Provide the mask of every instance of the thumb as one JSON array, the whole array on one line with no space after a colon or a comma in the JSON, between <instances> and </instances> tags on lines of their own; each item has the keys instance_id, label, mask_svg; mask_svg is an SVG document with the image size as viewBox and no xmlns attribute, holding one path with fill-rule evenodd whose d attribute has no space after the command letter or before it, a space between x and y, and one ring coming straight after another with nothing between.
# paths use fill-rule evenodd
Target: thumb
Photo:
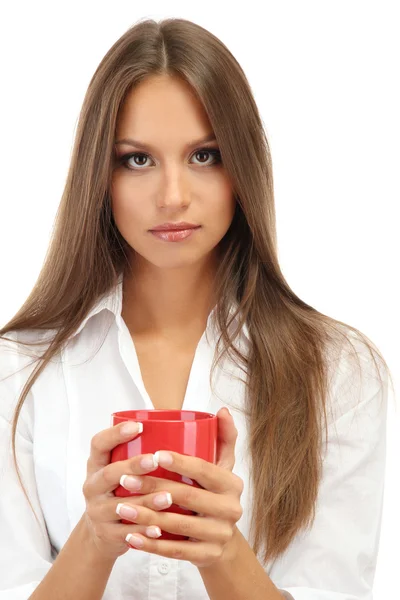
<instances>
[{"instance_id":1,"label":"thumb","mask_svg":"<svg viewBox=\"0 0 400 600\"><path fill-rule=\"evenodd\" d=\"M217 465L227 469L232 470L235 463L235 446L238 432L235 426L233 418L229 411L225 406L217 412L218 423L217 446Z\"/></svg>"}]
</instances>

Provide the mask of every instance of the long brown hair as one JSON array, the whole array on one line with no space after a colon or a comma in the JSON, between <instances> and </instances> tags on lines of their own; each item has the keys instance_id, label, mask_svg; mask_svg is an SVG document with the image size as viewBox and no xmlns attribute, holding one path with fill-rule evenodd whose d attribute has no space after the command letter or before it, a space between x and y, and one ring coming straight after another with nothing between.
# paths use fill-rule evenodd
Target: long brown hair
<instances>
[{"instance_id":1,"label":"long brown hair","mask_svg":"<svg viewBox=\"0 0 400 600\"><path fill-rule=\"evenodd\" d=\"M184 19L170 18L161 21L143 20L128 29L106 54L92 77L81 110L68 174L46 259L33 290L19 311L0 331L0 336L12 331L53 329L54 333L24 387L18 401L12 425L13 458L22 485L16 457L15 438L18 417L30 388L49 362L78 327L98 298L115 286L120 275L128 268L128 245L115 226L110 201L110 185L115 162L114 138L119 111L128 93L146 77L164 75L181 78L190 84L204 105L219 145L223 164L230 176L237 203L232 225L220 245L221 256L216 277L217 299L216 317L222 333L223 351L214 362L212 371L225 352L237 358L247 376L245 411L250 432L248 446L254 490L251 530L253 550L257 553L264 546L264 561L275 558L286 549L297 532L313 523L322 467L322 437L323 417L327 437L326 401L329 390L329 357L328 348L342 349L354 336L368 348L381 380L380 365L391 371L372 341L355 328L322 314L296 296L287 283L278 265L272 165L268 141L248 82L239 64L221 41L201 26ZM248 356L242 355L233 342L245 323L252 343ZM229 309L236 302L238 326L233 336L228 331L233 318Z\"/></svg>"}]
</instances>

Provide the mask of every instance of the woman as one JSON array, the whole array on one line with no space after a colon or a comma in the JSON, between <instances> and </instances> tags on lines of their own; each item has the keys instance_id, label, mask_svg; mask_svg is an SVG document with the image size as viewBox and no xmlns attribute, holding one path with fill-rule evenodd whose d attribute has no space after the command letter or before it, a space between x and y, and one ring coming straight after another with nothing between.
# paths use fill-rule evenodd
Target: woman
<instances>
[{"instance_id":1,"label":"woman","mask_svg":"<svg viewBox=\"0 0 400 600\"><path fill-rule=\"evenodd\" d=\"M106 54L91 80L80 117L69 173L47 258L32 293L16 316L1 329L1 424L3 487L1 498L1 600L23 598L184 599L323 600L371 599L376 564L383 497L388 368L375 345L356 328L324 315L298 298L287 284L278 264L271 156L261 120L244 72L221 41L198 25L180 18L161 21L143 20L127 31ZM120 426L108 427L111 412L141 407L197 409L219 414L218 464L214 465L172 452L169 468L201 482L203 488L189 495L188 486L150 477L164 453L110 464L110 451L118 444L137 435L139 428L124 433ZM113 493L120 482L127 487L139 484L142 494L120 503ZM199 513L188 518L161 511L173 501ZM175 533L185 531L191 539L180 543L159 539L160 528ZM123 515L132 521L132 525L120 523ZM11 439L14 460L7 453Z\"/></svg>"}]
</instances>

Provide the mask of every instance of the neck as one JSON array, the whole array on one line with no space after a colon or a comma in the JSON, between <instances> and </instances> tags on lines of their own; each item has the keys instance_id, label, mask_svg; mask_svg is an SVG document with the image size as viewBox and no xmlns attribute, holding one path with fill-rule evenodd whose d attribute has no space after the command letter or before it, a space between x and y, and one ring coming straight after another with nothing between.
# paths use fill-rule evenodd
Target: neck
<instances>
[{"instance_id":1,"label":"neck","mask_svg":"<svg viewBox=\"0 0 400 600\"><path fill-rule=\"evenodd\" d=\"M147 263L139 269L135 266L134 275L125 274L123 285L123 297L122 316L131 334L162 337L178 339L204 331L209 315L216 302L214 294L214 282L215 270L210 265L200 266L191 265L185 268L173 269L159 268Z\"/></svg>"}]
</instances>

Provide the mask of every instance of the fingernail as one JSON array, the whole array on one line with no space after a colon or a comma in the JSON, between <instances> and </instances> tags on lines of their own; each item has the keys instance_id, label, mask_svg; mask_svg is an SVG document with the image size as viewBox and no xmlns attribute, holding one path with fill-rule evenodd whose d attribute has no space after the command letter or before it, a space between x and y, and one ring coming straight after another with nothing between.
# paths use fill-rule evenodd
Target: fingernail
<instances>
[{"instance_id":1,"label":"fingernail","mask_svg":"<svg viewBox=\"0 0 400 600\"><path fill-rule=\"evenodd\" d=\"M141 548L144 544L144 542L142 538L132 534L128 534L125 539L128 543L135 547Z\"/></svg>"},{"instance_id":2,"label":"fingernail","mask_svg":"<svg viewBox=\"0 0 400 600\"><path fill-rule=\"evenodd\" d=\"M123 517L132 520L137 518L138 512L135 508L125 504L121 503L119 503L116 508L116 513L121 516Z\"/></svg>"},{"instance_id":3,"label":"fingernail","mask_svg":"<svg viewBox=\"0 0 400 600\"><path fill-rule=\"evenodd\" d=\"M162 534L160 528L157 526L151 526L146 528L146 535L151 538L157 538L161 536Z\"/></svg>"},{"instance_id":4,"label":"fingernail","mask_svg":"<svg viewBox=\"0 0 400 600\"><path fill-rule=\"evenodd\" d=\"M166 508L172 505L172 497L170 493L163 493L154 497L153 501L155 505L159 508Z\"/></svg>"},{"instance_id":5,"label":"fingernail","mask_svg":"<svg viewBox=\"0 0 400 600\"><path fill-rule=\"evenodd\" d=\"M162 466L169 466L172 464L173 460L172 455L169 453L165 451L156 451L154 455L156 458L158 463Z\"/></svg>"},{"instance_id":6,"label":"fingernail","mask_svg":"<svg viewBox=\"0 0 400 600\"><path fill-rule=\"evenodd\" d=\"M121 427L120 431L122 436L127 437L138 433L142 433L143 431L143 423L139 422L128 421Z\"/></svg>"},{"instance_id":7,"label":"fingernail","mask_svg":"<svg viewBox=\"0 0 400 600\"><path fill-rule=\"evenodd\" d=\"M156 456L152 454L153 455L148 455L143 457L140 462L140 466L145 469L152 469L150 468L158 467L158 461Z\"/></svg>"},{"instance_id":8,"label":"fingernail","mask_svg":"<svg viewBox=\"0 0 400 600\"><path fill-rule=\"evenodd\" d=\"M137 490L141 489L143 481L133 476L131 476L124 474L126 475L122 475L120 481L120 485L126 489L133 491L137 491Z\"/></svg>"}]
</instances>

